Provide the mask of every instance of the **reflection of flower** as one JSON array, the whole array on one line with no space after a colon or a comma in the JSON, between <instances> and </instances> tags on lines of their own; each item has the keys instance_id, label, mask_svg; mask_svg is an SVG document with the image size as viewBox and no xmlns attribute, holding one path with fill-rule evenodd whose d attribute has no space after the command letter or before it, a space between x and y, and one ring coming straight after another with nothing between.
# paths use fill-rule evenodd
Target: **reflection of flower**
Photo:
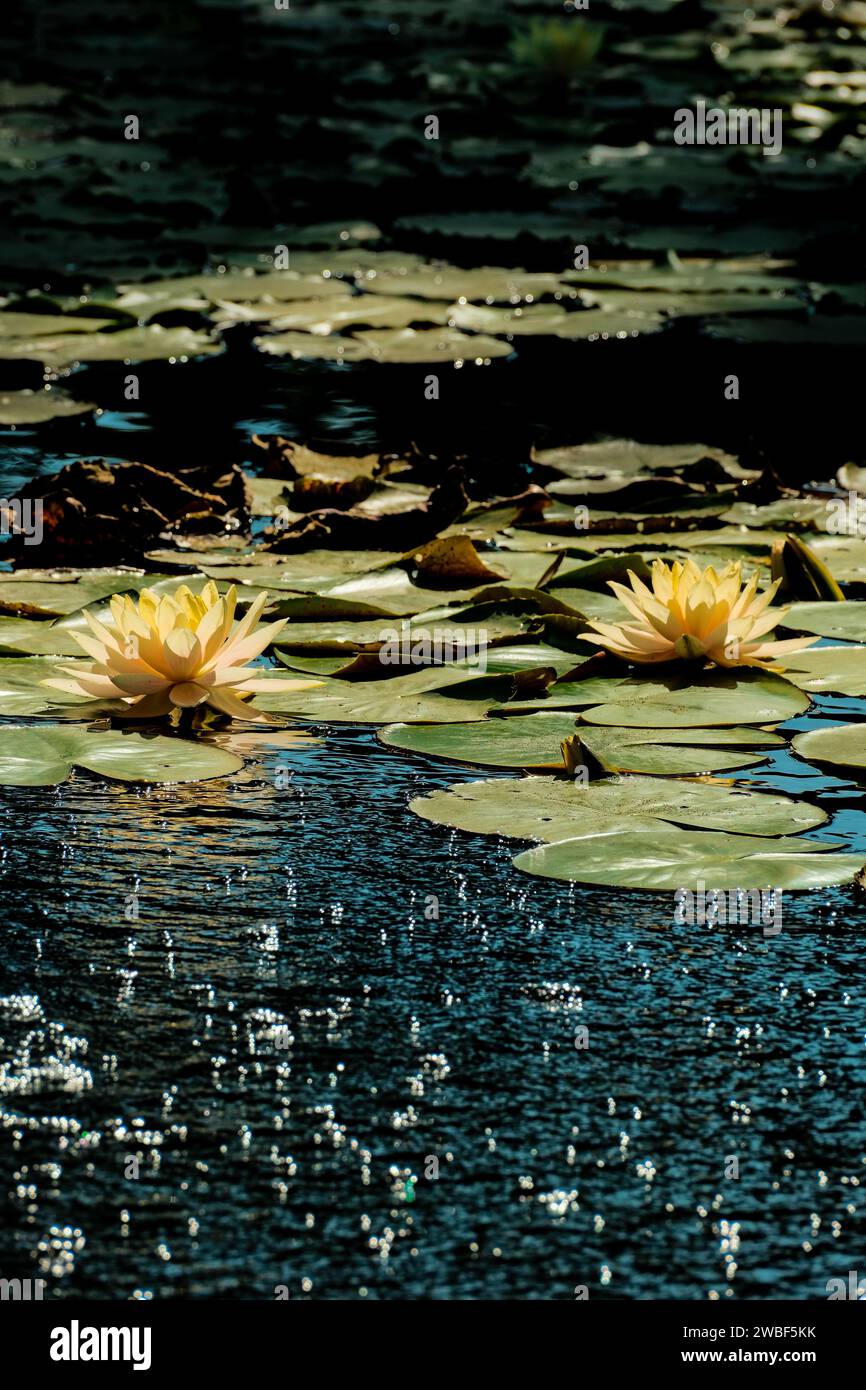
<instances>
[{"instance_id":1,"label":"reflection of flower","mask_svg":"<svg viewBox=\"0 0 866 1390\"><path fill-rule=\"evenodd\" d=\"M761 642L789 609L768 609L781 581L775 581L758 597L758 571L743 585L740 563L732 563L718 574L711 566L702 573L691 559L670 566L659 560L652 565L652 592L629 570L631 589L612 581L609 586L635 619L635 623L612 624L594 620L590 624L600 636L585 634L585 639L604 647L633 663L657 663L676 659L705 660L727 667L742 665L779 669L768 665L772 658L810 646L817 638L799 638L778 642Z\"/></svg>"},{"instance_id":2,"label":"reflection of flower","mask_svg":"<svg viewBox=\"0 0 866 1390\"><path fill-rule=\"evenodd\" d=\"M144 589L137 600L116 594L109 602L114 625L103 624L84 611L90 632L72 634L94 663L84 668L61 667L71 679L50 679L42 684L85 697L123 701L123 713L146 719L204 704L222 713L245 720L263 721L267 718L247 705L244 697L260 691L298 691L321 682L268 677L246 664L263 653L285 625L284 619L253 631L269 595L261 592L240 621L233 623L237 594L233 585L223 599L212 580L196 595L183 583L171 595Z\"/></svg>"}]
</instances>

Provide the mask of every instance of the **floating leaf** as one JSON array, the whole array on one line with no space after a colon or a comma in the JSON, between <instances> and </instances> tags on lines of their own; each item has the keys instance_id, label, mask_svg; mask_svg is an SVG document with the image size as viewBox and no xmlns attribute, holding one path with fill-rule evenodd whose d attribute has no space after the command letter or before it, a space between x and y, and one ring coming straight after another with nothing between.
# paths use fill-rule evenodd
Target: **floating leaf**
<instances>
[{"instance_id":1,"label":"floating leaf","mask_svg":"<svg viewBox=\"0 0 866 1390\"><path fill-rule=\"evenodd\" d=\"M785 677L802 690L813 692L829 691L855 698L866 696L866 646L848 646L840 647L824 646L799 653L787 659Z\"/></svg>"},{"instance_id":2,"label":"floating leaf","mask_svg":"<svg viewBox=\"0 0 866 1390\"><path fill-rule=\"evenodd\" d=\"M0 574L0 613L27 616L40 615L50 617L69 615L93 603L107 598L116 593L137 591L146 586L151 586L160 576L149 576L131 571L97 570L55 574L50 571L18 571L8 574Z\"/></svg>"},{"instance_id":3,"label":"floating leaf","mask_svg":"<svg viewBox=\"0 0 866 1390\"><path fill-rule=\"evenodd\" d=\"M793 741L793 749L805 759L838 766L845 769L866 770L866 723L855 724L814 729L796 735Z\"/></svg>"},{"instance_id":4,"label":"floating leaf","mask_svg":"<svg viewBox=\"0 0 866 1390\"><path fill-rule=\"evenodd\" d=\"M382 274L367 282L365 287L376 294L399 294L439 300L456 301L462 299L516 304L521 300L534 300L568 290L557 275L512 269L482 267L470 269L425 265L404 274Z\"/></svg>"},{"instance_id":5,"label":"floating leaf","mask_svg":"<svg viewBox=\"0 0 866 1390\"><path fill-rule=\"evenodd\" d=\"M73 639L69 631L52 623L29 619L0 617L0 655L37 655L75 657L81 656L81 648Z\"/></svg>"},{"instance_id":6,"label":"floating leaf","mask_svg":"<svg viewBox=\"0 0 866 1390\"><path fill-rule=\"evenodd\" d=\"M8 657L0 661L0 715L7 717L31 716L41 714L58 706L68 706L73 710L79 708L89 717L102 706L92 701L84 701L79 697L46 688L41 683L46 679L58 676L57 661L49 657L29 656L25 657ZM81 649L76 646L76 655L81 657Z\"/></svg>"},{"instance_id":7,"label":"floating leaf","mask_svg":"<svg viewBox=\"0 0 866 1390\"><path fill-rule=\"evenodd\" d=\"M598 443L564 446L543 450L532 449L531 456L534 462L553 469L570 478L603 483L612 476L631 481L638 477L651 478L656 473L695 475L719 479L752 476L739 467L735 458L714 447L698 444L657 445L640 443L633 440L615 439Z\"/></svg>"},{"instance_id":8,"label":"floating leaf","mask_svg":"<svg viewBox=\"0 0 866 1390\"><path fill-rule=\"evenodd\" d=\"M638 776L587 782L561 777L532 776L518 780L502 779L459 784L410 801L410 808L424 819L474 832L548 841L562 840L589 830L603 822L626 829L632 817L641 823L653 820L753 836L786 836L820 825L827 819L824 812L804 802L721 783L658 782L655 778Z\"/></svg>"},{"instance_id":9,"label":"floating leaf","mask_svg":"<svg viewBox=\"0 0 866 1390\"><path fill-rule=\"evenodd\" d=\"M480 722L433 725L390 724L379 732L378 738L388 746L463 763L506 768L562 767L561 741L575 732L574 718L566 714L534 714L485 720Z\"/></svg>"},{"instance_id":10,"label":"floating leaf","mask_svg":"<svg viewBox=\"0 0 866 1390\"><path fill-rule=\"evenodd\" d=\"M829 852L831 845L785 837L769 842L752 836L698 831L687 832L649 820L629 830L607 827L556 843L535 847L514 857L514 866L529 874L571 882L669 893L760 889L782 891L823 887L851 883L862 867L862 855Z\"/></svg>"},{"instance_id":11,"label":"floating leaf","mask_svg":"<svg viewBox=\"0 0 866 1390\"><path fill-rule=\"evenodd\" d=\"M267 298L282 301L331 298L336 297L347 298L352 294L351 285L331 277L302 276L295 273L274 271L265 274L241 273L209 274L176 277L122 286L122 293L113 306L134 314L139 320L170 309L201 310L224 301L251 302Z\"/></svg>"},{"instance_id":12,"label":"floating leaf","mask_svg":"<svg viewBox=\"0 0 866 1390\"><path fill-rule=\"evenodd\" d=\"M823 637L856 642L866 642L866 601L849 600L841 603L837 601L815 602L801 602L792 604L786 616L780 620L779 626L795 632L818 634Z\"/></svg>"},{"instance_id":13,"label":"floating leaf","mask_svg":"<svg viewBox=\"0 0 866 1390\"><path fill-rule=\"evenodd\" d=\"M22 390L0 394L0 425L11 426L38 424L55 419L63 419L89 413L97 408L93 403L77 401L58 388L53 387L48 390Z\"/></svg>"},{"instance_id":14,"label":"floating leaf","mask_svg":"<svg viewBox=\"0 0 866 1390\"><path fill-rule=\"evenodd\" d=\"M815 553L832 574L833 579L841 583L866 583L866 538L857 536L846 536L821 535L814 538L811 547ZM833 597L830 595L821 595L820 597Z\"/></svg>"},{"instance_id":15,"label":"floating leaf","mask_svg":"<svg viewBox=\"0 0 866 1390\"><path fill-rule=\"evenodd\" d=\"M399 328L422 324L444 325L452 321L452 312L447 304L399 297L383 297L366 294L347 298L336 298L300 300L288 305L257 302L248 307L222 303L215 314L216 321L223 325L239 321L268 321L274 332L308 332L318 335L328 335L348 326L359 325Z\"/></svg>"},{"instance_id":16,"label":"floating leaf","mask_svg":"<svg viewBox=\"0 0 866 1390\"><path fill-rule=\"evenodd\" d=\"M152 360L182 360L222 352L222 344L203 333L184 327L165 328L156 325L92 334L73 334L43 335L27 338L0 340L0 359L39 361L46 367L59 370L81 362L109 361L124 362L140 362Z\"/></svg>"},{"instance_id":17,"label":"floating leaf","mask_svg":"<svg viewBox=\"0 0 866 1390\"><path fill-rule=\"evenodd\" d=\"M243 767L242 761L230 753L198 740L111 730L83 730L66 727L41 728L4 726L0 728L0 784L21 786L54 785L64 781L76 766L107 777L124 781L163 783L200 781L229 775Z\"/></svg>"},{"instance_id":18,"label":"floating leaf","mask_svg":"<svg viewBox=\"0 0 866 1390\"><path fill-rule=\"evenodd\" d=\"M691 727L744 724L766 724L784 721L804 712L809 706L809 699L789 681L770 672L741 668L698 675L691 680L686 676L672 677L660 683L634 679L615 700L585 711L582 716L588 723L629 727ZM556 685L550 693L556 695Z\"/></svg>"},{"instance_id":19,"label":"floating leaf","mask_svg":"<svg viewBox=\"0 0 866 1390\"><path fill-rule=\"evenodd\" d=\"M510 355L512 348L507 342L494 338L463 333L456 329L444 328L417 330L411 328L372 330L352 336L320 336L298 332L288 332L254 339L255 345L260 351L273 355L300 358L391 363L471 362Z\"/></svg>"},{"instance_id":20,"label":"floating leaf","mask_svg":"<svg viewBox=\"0 0 866 1390\"><path fill-rule=\"evenodd\" d=\"M581 726L577 728L578 750L585 749L600 767L611 772L625 772L665 776L692 776L747 767L761 761L766 754L730 751L736 748L764 748L784 746L785 741L780 735L744 728L717 729L697 728L684 730L658 729L635 730Z\"/></svg>"},{"instance_id":21,"label":"floating leaf","mask_svg":"<svg viewBox=\"0 0 866 1390\"><path fill-rule=\"evenodd\" d=\"M483 719L491 708L516 697L520 692L541 689L555 676L552 668L546 667L501 674L473 674L464 667L449 665L418 670L386 681L362 681L326 680L319 688L294 694L256 696L254 703L257 708L274 713L290 713L316 722L383 723L446 723Z\"/></svg>"}]
</instances>

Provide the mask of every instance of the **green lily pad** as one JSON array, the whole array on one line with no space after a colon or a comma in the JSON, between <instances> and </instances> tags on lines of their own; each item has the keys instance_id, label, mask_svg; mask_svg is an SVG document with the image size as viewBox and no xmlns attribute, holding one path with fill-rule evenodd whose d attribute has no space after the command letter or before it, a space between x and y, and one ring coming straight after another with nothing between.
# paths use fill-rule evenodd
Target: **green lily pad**
<instances>
[{"instance_id":1,"label":"green lily pad","mask_svg":"<svg viewBox=\"0 0 866 1390\"><path fill-rule=\"evenodd\" d=\"M254 344L259 350L272 355L300 358L411 364L473 362L510 355L512 348L508 343L496 338L469 334L446 327L418 330L412 328L371 330L350 336L321 336L299 332L288 332L254 339Z\"/></svg>"},{"instance_id":2,"label":"green lily pad","mask_svg":"<svg viewBox=\"0 0 866 1390\"><path fill-rule=\"evenodd\" d=\"M514 857L514 866L529 874L570 882L671 893L681 889L689 892L761 889L781 891L818 888L851 883L863 866L862 855L826 852L832 846L786 837L770 842L752 836L701 831L686 832L657 822L645 822L629 830L602 827L598 831L530 849Z\"/></svg>"},{"instance_id":3,"label":"green lily pad","mask_svg":"<svg viewBox=\"0 0 866 1390\"><path fill-rule=\"evenodd\" d=\"M646 444L626 439L614 439L598 443L564 446L543 450L532 450L531 456L534 461L573 479L600 483L606 491L605 480L613 476L625 481L651 477L655 474L686 474L697 469L719 478L754 476L741 469L734 457L717 448L700 444L684 444L666 445Z\"/></svg>"},{"instance_id":4,"label":"green lily pad","mask_svg":"<svg viewBox=\"0 0 866 1390\"><path fill-rule=\"evenodd\" d=\"M828 691L854 698L866 696L866 646L850 646L836 647L826 646L808 650L789 658L785 667L785 675L788 680L804 691L817 692Z\"/></svg>"},{"instance_id":5,"label":"green lily pad","mask_svg":"<svg viewBox=\"0 0 866 1390\"><path fill-rule=\"evenodd\" d=\"M42 686L41 681L58 675L58 662L50 657L29 656L25 657L10 657L0 660L0 715L7 717L33 716L59 706L81 707L90 713L101 707L97 703ZM76 654L82 656L79 647Z\"/></svg>"},{"instance_id":6,"label":"green lily pad","mask_svg":"<svg viewBox=\"0 0 866 1390\"><path fill-rule=\"evenodd\" d=\"M493 334L535 335L554 332L557 326L562 324L568 312L561 304L533 304L511 308L497 307L467 303L451 305L448 314L448 321L460 329Z\"/></svg>"},{"instance_id":7,"label":"green lily pad","mask_svg":"<svg viewBox=\"0 0 866 1390\"><path fill-rule=\"evenodd\" d=\"M866 468L849 463L842 466L837 472L837 480L842 488L866 495Z\"/></svg>"},{"instance_id":8,"label":"green lily pad","mask_svg":"<svg viewBox=\"0 0 866 1390\"><path fill-rule=\"evenodd\" d=\"M539 713L490 719L478 723L441 725L389 725L377 735L385 745L457 762L491 767L563 769L561 743L576 732L591 754L610 771L626 771L664 775L685 775L734 769L758 763L764 754L730 752L731 748L763 748L785 744L781 736L753 729L708 729L681 731L660 730L590 729L576 726L573 716L563 713ZM717 752L715 747L727 745L726 752Z\"/></svg>"},{"instance_id":9,"label":"green lily pad","mask_svg":"<svg viewBox=\"0 0 866 1390\"><path fill-rule=\"evenodd\" d=\"M561 742L575 732L574 718L567 714L534 714L504 718L487 719L480 722L433 725L390 724L378 732L379 740L388 746L462 763L493 767L518 768L562 767Z\"/></svg>"},{"instance_id":10,"label":"green lily pad","mask_svg":"<svg viewBox=\"0 0 866 1390\"><path fill-rule=\"evenodd\" d=\"M0 574L0 612L53 617L69 615L91 604L117 593L137 591L159 578L129 571L96 570L87 572L57 575L50 572L20 571L10 574Z\"/></svg>"},{"instance_id":11,"label":"green lily pad","mask_svg":"<svg viewBox=\"0 0 866 1390\"><path fill-rule=\"evenodd\" d=\"M12 617L6 618L0 617L0 655L38 655L72 657L80 657L82 648L72 638L69 631L51 622Z\"/></svg>"},{"instance_id":12,"label":"green lily pad","mask_svg":"<svg viewBox=\"0 0 866 1390\"><path fill-rule=\"evenodd\" d=\"M133 363L154 360L183 360L221 352L224 345L205 334L185 327L164 328L155 325L89 334L44 334L27 338L0 340L0 360L35 360L50 368L59 370L81 362L110 361Z\"/></svg>"},{"instance_id":13,"label":"green lily pad","mask_svg":"<svg viewBox=\"0 0 866 1390\"><path fill-rule=\"evenodd\" d=\"M844 602L833 601L819 602L799 602L791 605L789 612L779 623L780 627L796 632L817 634L823 637L855 642L866 642L866 601L848 600Z\"/></svg>"},{"instance_id":14,"label":"green lily pad","mask_svg":"<svg viewBox=\"0 0 866 1390\"><path fill-rule=\"evenodd\" d=\"M866 343L866 315L815 315L802 321L786 320L780 323L772 317L742 317L720 318L709 322L704 329L712 338L755 343L769 342L796 345L860 346Z\"/></svg>"},{"instance_id":15,"label":"green lily pad","mask_svg":"<svg viewBox=\"0 0 866 1390\"><path fill-rule=\"evenodd\" d=\"M389 297L364 294L349 298L335 297L294 301L290 304L257 302L248 307L229 304L221 305L213 316L221 326L240 321L267 321L274 332L308 332L318 335L328 335L350 325L359 325L400 328L423 324L446 325L453 319L448 304L401 297Z\"/></svg>"},{"instance_id":16,"label":"green lily pad","mask_svg":"<svg viewBox=\"0 0 866 1390\"><path fill-rule=\"evenodd\" d=\"M673 730L669 729L629 729L580 726L576 729L580 743L602 767L611 772L625 772L664 776L694 776L753 766L767 755L763 752L738 752L732 750L749 748L756 749L784 746L785 740L780 736L769 732L739 728Z\"/></svg>"},{"instance_id":17,"label":"green lily pad","mask_svg":"<svg viewBox=\"0 0 866 1390\"><path fill-rule=\"evenodd\" d=\"M668 315L700 317L721 314L739 314L802 311L802 301L792 296L785 298L763 294L759 297L753 293L720 291L707 293L693 292L677 293L672 290L660 296L658 290L630 290L593 287L581 291L580 297L586 303L608 311L642 312L663 308Z\"/></svg>"},{"instance_id":18,"label":"green lily pad","mask_svg":"<svg viewBox=\"0 0 866 1390\"><path fill-rule=\"evenodd\" d=\"M365 288L377 294L398 294L433 299L481 301L515 304L521 301L531 302L545 296L569 291L558 276L546 273L490 267L468 269L439 266L423 265L404 274L378 274L375 279L365 282Z\"/></svg>"},{"instance_id":19,"label":"green lily pad","mask_svg":"<svg viewBox=\"0 0 866 1390\"><path fill-rule=\"evenodd\" d=\"M582 717L587 723L628 727L680 728L721 725L777 723L792 718L808 709L810 701L794 684L773 673L746 668L701 674L691 679L686 675L661 682L633 680L615 700L584 711Z\"/></svg>"},{"instance_id":20,"label":"green lily pad","mask_svg":"<svg viewBox=\"0 0 866 1390\"><path fill-rule=\"evenodd\" d=\"M757 504L750 502L737 502L722 513L722 520L736 526L744 526L750 529L778 529L782 531L811 529L824 532L827 528L828 516L827 499L803 497L799 498L782 498L766 504Z\"/></svg>"},{"instance_id":21,"label":"green lily pad","mask_svg":"<svg viewBox=\"0 0 866 1390\"><path fill-rule=\"evenodd\" d=\"M386 680L347 681L336 679L325 680L320 687L290 694L255 696L255 707L271 713L288 713L319 722L341 722L375 724L398 723L449 723L484 719L490 709L517 696L520 691L544 687L554 674L550 667L499 674L472 674L464 667L450 665L422 669Z\"/></svg>"},{"instance_id":22,"label":"green lily pad","mask_svg":"<svg viewBox=\"0 0 866 1390\"><path fill-rule=\"evenodd\" d=\"M41 314L11 311L13 312L0 312L0 340L12 340L22 338L50 336L66 333L93 333L113 325L113 320L85 316Z\"/></svg>"},{"instance_id":23,"label":"green lily pad","mask_svg":"<svg viewBox=\"0 0 866 1390\"><path fill-rule=\"evenodd\" d=\"M95 404L75 400L57 387L41 390L22 390L0 394L0 425L11 426L38 424L51 420L68 418L92 412L97 408Z\"/></svg>"},{"instance_id":24,"label":"green lily pad","mask_svg":"<svg viewBox=\"0 0 866 1390\"><path fill-rule=\"evenodd\" d=\"M586 783L578 779L536 776L516 780L500 779L454 785L410 801L410 808L424 819L476 833L498 834L513 838L558 841L590 830L602 822L626 830L632 818L640 822L664 822L754 836L786 836L823 824L827 815L816 807L778 795L717 783L660 782L651 777L635 776Z\"/></svg>"},{"instance_id":25,"label":"green lily pad","mask_svg":"<svg viewBox=\"0 0 866 1390\"><path fill-rule=\"evenodd\" d=\"M267 299L282 301L321 299L335 297L347 298L352 294L351 285L332 277L302 276L294 272L275 271L262 274L240 272L216 273L176 277L120 286L123 294L112 305L143 319L170 309L201 310L224 301L251 302Z\"/></svg>"},{"instance_id":26,"label":"green lily pad","mask_svg":"<svg viewBox=\"0 0 866 1390\"><path fill-rule=\"evenodd\" d=\"M821 534L813 538L807 537L808 543L839 583L866 583L866 538L857 536Z\"/></svg>"},{"instance_id":27,"label":"green lily pad","mask_svg":"<svg viewBox=\"0 0 866 1390\"><path fill-rule=\"evenodd\" d=\"M567 315L551 324L544 331L555 337L568 340L625 339L643 334L654 333L665 327L666 321L661 314L646 313L612 312L606 310L587 309Z\"/></svg>"},{"instance_id":28,"label":"green lily pad","mask_svg":"<svg viewBox=\"0 0 866 1390\"><path fill-rule=\"evenodd\" d=\"M811 761L834 765L847 769L866 770L866 723L862 723L809 730L799 734L793 739L793 748L800 756Z\"/></svg>"},{"instance_id":29,"label":"green lily pad","mask_svg":"<svg viewBox=\"0 0 866 1390\"><path fill-rule=\"evenodd\" d=\"M229 775L243 767L242 760L223 750L197 740L112 730L100 731L63 727L40 728L0 726L0 785L35 786L55 785L66 780L74 767L80 767L101 775L123 781L162 783L200 781Z\"/></svg>"}]
</instances>

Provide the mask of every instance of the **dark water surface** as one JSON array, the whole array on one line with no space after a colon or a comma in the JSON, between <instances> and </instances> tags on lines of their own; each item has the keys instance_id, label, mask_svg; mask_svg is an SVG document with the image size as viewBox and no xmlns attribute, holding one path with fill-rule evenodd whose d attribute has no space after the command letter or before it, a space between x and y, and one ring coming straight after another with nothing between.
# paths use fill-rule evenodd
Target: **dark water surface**
<instances>
[{"instance_id":1,"label":"dark water surface","mask_svg":"<svg viewBox=\"0 0 866 1390\"><path fill-rule=\"evenodd\" d=\"M449 832L419 821L405 809L408 796L478 774L385 751L367 730L340 728L313 742L263 753L232 781L142 791L81 776L54 791L4 790L0 825L6 928L0 1029L8 1062L0 1074L5 1211L2 1270L46 1277L51 1295L270 1298L282 1283L294 1297L572 1297L576 1284L606 1297L825 1297L825 1284L862 1261L864 1030L861 916L846 889L786 897L778 936L752 926L674 926L669 896L567 887L521 875L509 864L515 843ZM866 853L866 818L847 784L812 777L787 753L772 785L810 792L837 817L827 828ZM739 1157L739 1180L724 1177L731 1154ZM589 1028L589 1047L574 1048L578 1026Z\"/></svg>"}]
</instances>

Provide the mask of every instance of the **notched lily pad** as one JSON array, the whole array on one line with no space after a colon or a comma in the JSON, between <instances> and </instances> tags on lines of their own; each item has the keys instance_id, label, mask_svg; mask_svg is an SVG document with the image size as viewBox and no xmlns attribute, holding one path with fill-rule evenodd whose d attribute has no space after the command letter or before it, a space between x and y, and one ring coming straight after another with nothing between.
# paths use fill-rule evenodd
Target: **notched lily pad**
<instances>
[{"instance_id":1,"label":"notched lily pad","mask_svg":"<svg viewBox=\"0 0 866 1390\"><path fill-rule=\"evenodd\" d=\"M456 785L413 800L409 807L424 819L478 833L499 834L515 838L555 841L588 831L603 821L626 829L631 818L733 832L737 834L768 837L790 835L823 824L827 815L816 807L781 796L718 783L659 782L651 777L634 776L591 782L562 778L533 776L518 780L500 779Z\"/></svg>"}]
</instances>

